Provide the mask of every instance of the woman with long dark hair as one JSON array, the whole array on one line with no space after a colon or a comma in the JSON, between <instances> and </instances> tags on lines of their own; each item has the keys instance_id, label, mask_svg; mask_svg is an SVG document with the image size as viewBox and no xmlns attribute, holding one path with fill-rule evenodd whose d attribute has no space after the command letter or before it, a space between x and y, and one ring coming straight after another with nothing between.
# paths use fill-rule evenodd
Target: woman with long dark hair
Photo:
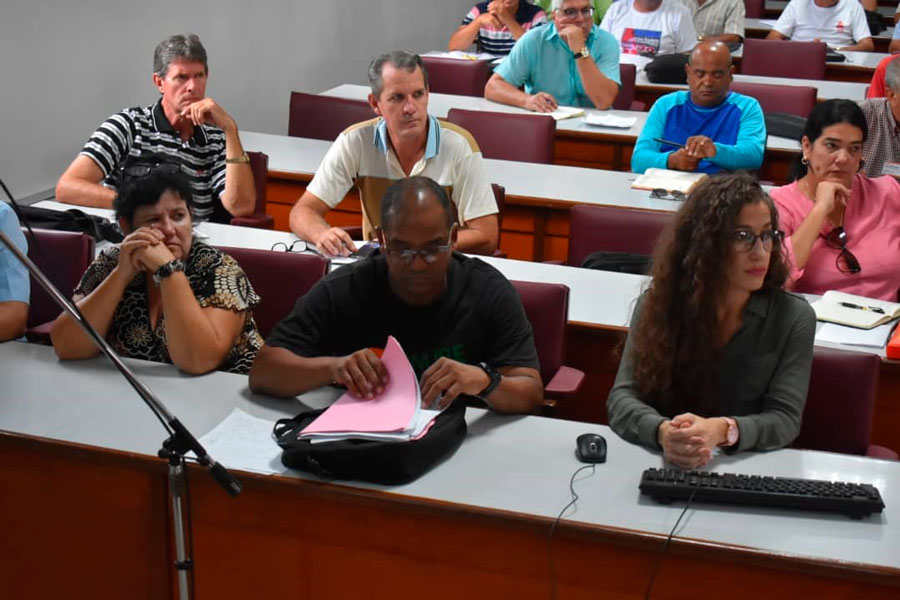
<instances>
[{"instance_id":1,"label":"woman with long dark hair","mask_svg":"<svg viewBox=\"0 0 900 600\"><path fill-rule=\"evenodd\" d=\"M806 301L782 290L788 274L775 206L753 177L743 172L713 177L699 185L686 201L657 246L649 287L637 303L616 380L607 402L610 427L626 440L662 449L667 460L686 469L706 465L716 447L730 451L784 448L797 436L808 386L816 315Z\"/></svg>"},{"instance_id":2,"label":"woman with long dark hair","mask_svg":"<svg viewBox=\"0 0 900 600\"><path fill-rule=\"evenodd\" d=\"M801 142L803 155L796 169L794 182L771 191L786 238L785 246L791 270L789 287L799 292L819 294L834 290L890 301L897 301L900 290L900 182L889 176L870 178L861 172L862 151L867 135L867 121L860 107L850 100L829 100L816 106L809 115Z\"/></svg>"}]
</instances>

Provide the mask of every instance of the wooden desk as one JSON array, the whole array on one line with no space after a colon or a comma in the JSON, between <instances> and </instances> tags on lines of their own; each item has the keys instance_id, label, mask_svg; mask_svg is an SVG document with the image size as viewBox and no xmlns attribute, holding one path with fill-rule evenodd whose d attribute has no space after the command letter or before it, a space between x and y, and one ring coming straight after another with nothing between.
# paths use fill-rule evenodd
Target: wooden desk
<instances>
[{"instance_id":1,"label":"wooden desk","mask_svg":"<svg viewBox=\"0 0 900 600\"><path fill-rule=\"evenodd\" d=\"M601 128L587 124L585 118L566 119L557 122L554 164L620 171L630 171L631 154L636 140L646 121L647 113L640 111L601 111L586 109L588 114L611 114L636 118L635 124L627 129ZM798 141L770 136L767 142L763 166L760 171L761 179L780 185L788 182L789 167L799 148ZM451 108L525 114L535 114L521 109L474 97L431 93L429 97L429 112L439 118L445 118ZM369 88L361 85L346 84L324 91L322 95L362 100L368 96Z\"/></svg>"},{"instance_id":2,"label":"wooden desk","mask_svg":"<svg viewBox=\"0 0 900 600\"><path fill-rule=\"evenodd\" d=\"M640 471L661 464L657 453L626 443L602 426L532 417L504 417L473 409L468 412L469 434L457 453L412 484L390 488L322 482L285 471L276 460L267 474L236 473L245 488L238 498L228 498L200 469L190 468L197 597L415 598L426 588L432 598L545 598L549 595L548 536L552 520L569 500L568 479L579 464L572 454L576 435L593 429L606 435L609 460L575 484L580 500L553 534L552 550L560 598L641 598L663 541L684 507L660 505L637 494ZM159 425L120 378L102 359L60 365L47 347L0 343L0 365L17 373L15 394L0 404L3 492L0 496L0 552L8 597L20 599L62 597L153 599L172 597L168 516L164 463L154 456L163 434ZM687 514L670 546L656 578L653 598L682 598L685 578L731 588L731 597L896 598L900 585L900 503L900 464L825 453L787 450L717 457L711 468L731 472L872 482L879 487L887 505L883 513L858 521L838 515L697 504ZM139 375L198 436L207 433L235 407L270 421L301 411L303 404L249 394L245 377L223 373L187 378L169 366L134 361ZM327 391L300 399L312 407L327 402Z\"/></svg>"},{"instance_id":3,"label":"wooden desk","mask_svg":"<svg viewBox=\"0 0 900 600\"><path fill-rule=\"evenodd\" d=\"M772 29L777 19L767 19L745 18L745 37L755 39L764 39ZM875 52L887 54L894 29L893 23L889 27L876 36L872 36L873 42L875 46ZM835 65L838 63L830 63L830 65Z\"/></svg>"}]
</instances>

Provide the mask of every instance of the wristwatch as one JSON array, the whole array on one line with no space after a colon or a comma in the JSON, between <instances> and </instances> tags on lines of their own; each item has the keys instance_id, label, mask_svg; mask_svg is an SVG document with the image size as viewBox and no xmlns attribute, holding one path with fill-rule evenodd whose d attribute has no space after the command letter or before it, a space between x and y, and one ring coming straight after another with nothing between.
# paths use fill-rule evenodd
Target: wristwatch
<instances>
[{"instance_id":1,"label":"wristwatch","mask_svg":"<svg viewBox=\"0 0 900 600\"><path fill-rule=\"evenodd\" d=\"M488 404L490 404L487 398L499 384L502 378L501 374L485 362L480 362L477 366L481 368L486 373L490 379L489 384L480 392L475 396L478 398Z\"/></svg>"},{"instance_id":2,"label":"wristwatch","mask_svg":"<svg viewBox=\"0 0 900 600\"><path fill-rule=\"evenodd\" d=\"M239 156L231 158L226 158L225 161L226 164L244 164L250 162L250 158L246 152L242 152Z\"/></svg>"},{"instance_id":3,"label":"wristwatch","mask_svg":"<svg viewBox=\"0 0 900 600\"><path fill-rule=\"evenodd\" d=\"M719 445L726 447L734 446L738 442L739 436L739 430L736 421L730 417L722 417L725 421L727 425L726 441Z\"/></svg>"},{"instance_id":4,"label":"wristwatch","mask_svg":"<svg viewBox=\"0 0 900 600\"><path fill-rule=\"evenodd\" d=\"M590 50L587 46L583 46L578 52L574 53L576 59L590 58L591 56Z\"/></svg>"},{"instance_id":5,"label":"wristwatch","mask_svg":"<svg viewBox=\"0 0 900 600\"><path fill-rule=\"evenodd\" d=\"M153 278L154 282L158 285L164 280L176 272L184 272L185 265L183 261L179 259L175 259L161 265L154 273Z\"/></svg>"}]
</instances>

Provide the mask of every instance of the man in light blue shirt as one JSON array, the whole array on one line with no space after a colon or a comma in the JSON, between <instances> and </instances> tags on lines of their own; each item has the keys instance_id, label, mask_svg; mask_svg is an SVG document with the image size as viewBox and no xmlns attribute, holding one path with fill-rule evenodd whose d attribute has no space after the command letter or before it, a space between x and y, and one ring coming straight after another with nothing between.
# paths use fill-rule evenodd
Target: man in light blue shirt
<instances>
[{"instance_id":1,"label":"man in light blue shirt","mask_svg":"<svg viewBox=\"0 0 900 600\"><path fill-rule=\"evenodd\" d=\"M610 34L593 25L592 16L594 10L590 0L552 0L553 23L531 30L519 39L506 60L498 66L485 88L486 99L539 112L552 112L559 105L604 108L611 106L619 90L619 49L617 40Z\"/></svg>"},{"instance_id":2,"label":"man in light blue shirt","mask_svg":"<svg viewBox=\"0 0 900 600\"><path fill-rule=\"evenodd\" d=\"M733 70L730 53L726 45L720 42L700 42L694 48L686 70L690 90L673 92L658 99L654 104L634 148L631 164L634 173L643 173L650 167L695 172L715 173L721 170L757 169L762 165L766 134L763 112L756 99L729 91Z\"/></svg>"},{"instance_id":3,"label":"man in light blue shirt","mask_svg":"<svg viewBox=\"0 0 900 600\"><path fill-rule=\"evenodd\" d=\"M4 244L0 241L0 342L20 337L25 332L30 296L30 282L27 270ZM27 242L21 230L16 215L6 203L0 201L0 231L22 251L27 253Z\"/></svg>"}]
</instances>

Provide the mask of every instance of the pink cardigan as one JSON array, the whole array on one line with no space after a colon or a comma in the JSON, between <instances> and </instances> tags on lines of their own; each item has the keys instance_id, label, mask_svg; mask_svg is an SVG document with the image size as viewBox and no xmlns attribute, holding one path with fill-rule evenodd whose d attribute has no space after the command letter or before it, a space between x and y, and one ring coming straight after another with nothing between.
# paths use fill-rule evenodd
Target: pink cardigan
<instances>
[{"instance_id":1,"label":"pink cardigan","mask_svg":"<svg viewBox=\"0 0 900 600\"><path fill-rule=\"evenodd\" d=\"M861 272L854 274L840 272L835 263L840 250L829 247L824 238L834 227L826 221L819 236L814 243L805 267L796 269L791 236L812 209L813 203L798 190L796 182L772 190L771 194L779 213L779 227L786 233L785 245L791 270L789 287L797 292L819 294L829 290L836 290L882 300L897 301L900 288L900 182L889 176L870 178L858 173L852 180L851 191L844 218L844 226L848 240L848 249L859 260Z\"/></svg>"}]
</instances>

